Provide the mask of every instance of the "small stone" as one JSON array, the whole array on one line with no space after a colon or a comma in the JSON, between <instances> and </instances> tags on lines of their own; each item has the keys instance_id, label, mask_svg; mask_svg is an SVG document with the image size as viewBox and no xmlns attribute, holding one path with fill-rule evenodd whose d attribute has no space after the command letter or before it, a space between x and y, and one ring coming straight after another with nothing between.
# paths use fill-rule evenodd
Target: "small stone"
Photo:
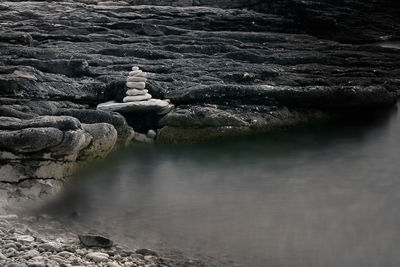
<instances>
[{"instance_id":1,"label":"small stone","mask_svg":"<svg viewBox=\"0 0 400 267\"><path fill-rule=\"evenodd\" d=\"M38 248L43 250L46 251L57 251L61 249L62 245L61 243L50 241L52 242L49 242L42 244L39 245Z\"/></svg>"},{"instance_id":2,"label":"small stone","mask_svg":"<svg viewBox=\"0 0 400 267\"><path fill-rule=\"evenodd\" d=\"M26 265L25 264L17 263L8 263L10 264L6 265L6 267L25 267Z\"/></svg>"},{"instance_id":3,"label":"small stone","mask_svg":"<svg viewBox=\"0 0 400 267\"><path fill-rule=\"evenodd\" d=\"M0 259L5 260L9 259L8 258L0 252Z\"/></svg>"},{"instance_id":4,"label":"small stone","mask_svg":"<svg viewBox=\"0 0 400 267\"><path fill-rule=\"evenodd\" d=\"M86 255L87 258L90 259L95 262L101 262L108 261L109 255L105 253L99 252L91 252Z\"/></svg>"},{"instance_id":5,"label":"small stone","mask_svg":"<svg viewBox=\"0 0 400 267\"><path fill-rule=\"evenodd\" d=\"M144 83L146 82L127 82L126 85L129 88L140 89L144 89L146 84Z\"/></svg>"},{"instance_id":6,"label":"small stone","mask_svg":"<svg viewBox=\"0 0 400 267\"><path fill-rule=\"evenodd\" d=\"M139 133L135 132L133 139L133 140L141 143L152 144L154 143L154 139L148 137L144 134Z\"/></svg>"},{"instance_id":7,"label":"small stone","mask_svg":"<svg viewBox=\"0 0 400 267\"><path fill-rule=\"evenodd\" d=\"M9 257L13 257L17 255L18 254L16 249L14 248L10 248L8 249L4 251L3 251L5 255L5 256L9 258Z\"/></svg>"},{"instance_id":8,"label":"small stone","mask_svg":"<svg viewBox=\"0 0 400 267\"><path fill-rule=\"evenodd\" d=\"M129 72L129 76L142 77L147 77L147 73L145 72L140 71L142 70L137 70Z\"/></svg>"},{"instance_id":9,"label":"small stone","mask_svg":"<svg viewBox=\"0 0 400 267\"><path fill-rule=\"evenodd\" d=\"M35 75L27 72L21 71L16 70L15 72L14 70L14 74L19 77L28 79L33 80L35 80L36 82L37 79Z\"/></svg>"},{"instance_id":10,"label":"small stone","mask_svg":"<svg viewBox=\"0 0 400 267\"><path fill-rule=\"evenodd\" d=\"M59 256L55 255L50 255L49 258L54 261L60 264L62 264L66 265L68 262L63 258Z\"/></svg>"},{"instance_id":11,"label":"small stone","mask_svg":"<svg viewBox=\"0 0 400 267\"><path fill-rule=\"evenodd\" d=\"M135 89L130 89L126 91L126 95L130 96L143 95L147 94L148 92L148 90L144 89L143 90Z\"/></svg>"},{"instance_id":12,"label":"small stone","mask_svg":"<svg viewBox=\"0 0 400 267\"><path fill-rule=\"evenodd\" d=\"M153 261L157 259L155 256L147 255L148 256L144 256L144 259L147 261Z\"/></svg>"},{"instance_id":13,"label":"small stone","mask_svg":"<svg viewBox=\"0 0 400 267\"><path fill-rule=\"evenodd\" d=\"M73 254L73 253L67 251L63 251L57 254L57 255L64 258L68 258L74 255Z\"/></svg>"},{"instance_id":14,"label":"small stone","mask_svg":"<svg viewBox=\"0 0 400 267\"><path fill-rule=\"evenodd\" d=\"M42 262L32 262L28 264L28 267L46 267L46 264Z\"/></svg>"},{"instance_id":15,"label":"small stone","mask_svg":"<svg viewBox=\"0 0 400 267\"><path fill-rule=\"evenodd\" d=\"M82 244L88 247L101 247L108 248L112 246L113 242L109 239L105 237L98 235L87 234L83 235L80 235L78 236Z\"/></svg>"},{"instance_id":16,"label":"small stone","mask_svg":"<svg viewBox=\"0 0 400 267\"><path fill-rule=\"evenodd\" d=\"M32 258L40 255L40 254L37 250L33 249L31 250L30 250L26 252L25 251L24 258Z\"/></svg>"},{"instance_id":17,"label":"small stone","mask_svg":"<svg viewBox=\"0 0 400 267\"><path fill-rule=\"evenodd\" d=\"M16 237L17 241L28 242L32 242L34 241L34 237L33 237L29 235L19 235L17 236Z\"/></svg>"},{"instance_id":18,"label":"small stone","mask_svg":"<svg viewBox=\"0 0 400 267\"><path fill-rule=\"evenodd\" d=\"M148 79L144 77L128 76L127 81L128 82L146 82L147 80Z\"/></svg>"},{"instance_id":19,"label":"small stone","mask_svg":"<svg viewBox=\"0 0 400 267\"><path fill-rule=\"evenodd\" d=\"M12 248L17 249L18 248L16 244L14 243L6 243L3 247L3 249L7 249Z\"/></svg>"},{"instance_id":20,"label":"small stone","mask_svg":"<svg viewBox=\"0 0 400 267\"><path fill-rule=\"evenodd\" d=\"M158 256L157 253L149 249L145 249L145 248L143 249L139 249L135 251L138 254L140 254L144 256Z\"/></svg>"},{"instance_id":21,"label":"small stone","mask_svg":"<svg viewBox=\"0 0 400 267\"><path fill-rule=\"evenodd\" d=\"M123 100L124 103L129 102L143 101L151 99L153 97L150 94L146 93L145 95L129 96L124 97Z\"/></svg>"},{"instance_id":22,"label":"small stone","mask_svg":"<svg viewBox=\"0 0 400 267\"><path fill-rule=\"evenodd\" d=\"M109 267L121 267L118 263L114 262L111 262L106 265Z\"/></svg>"},{"instance_id":23,"label":"small stone","mask_svg":"<svg viewBox=\"0 0 400 267\"><path fill-rule=\"evenodd\" d=\"M133 66L132 68L132 72L133 71L139 70L139 67L137 66Z\"/></svg>"},{"instance_id":24,"label":"small stone","mask_svg":"<svg viewBox=\"0 0 400 267\"><path fill-rule=\"evenodd\" d=\"M148 138L155 139L156 135L156 132L154 130L150 129L150 131L149 129L146 135Z\"/></svg>"}]
</instances>

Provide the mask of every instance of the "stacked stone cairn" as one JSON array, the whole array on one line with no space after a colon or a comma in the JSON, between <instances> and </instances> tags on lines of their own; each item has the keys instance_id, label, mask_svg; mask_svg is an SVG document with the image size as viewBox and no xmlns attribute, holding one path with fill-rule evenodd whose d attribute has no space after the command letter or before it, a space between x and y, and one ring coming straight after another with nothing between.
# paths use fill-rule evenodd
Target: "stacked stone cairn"
<instances>
[{"instance_id":1,"label":"stacked stone cairn","mask_svg":"<svg viewBox=\"0 0 400 267\"><path fill-rule=\"evenodd\" d=\"M156 111L158 115L164 115L170 112L174 107L174 105L170 103L170 99L163 99L165 100L151 98L153 97L149 94L146 88L146 83L148 74L140 70L139 67L134 66L129 74L126 84L127 88L126 95L123 99L122 103L115 101L111 101L104 103L99 104L97 107L98 110L120 112L145 111Z\"/></svg>"},{"instance_id":2,"label":"stacked stone cairn","mask_svg":"<svg viewBox=\"0 0 400 267\"><path fill-rule=\"evenodd\" d=\"M130 71L126 81L126 96L122 99L122 103L115 101L111 101L97 105L97 110L119 112L133 112L137 111L146 112L156 112L156 114L161 116L165 115L175 108L174 104L171 104L169 99L154 99L146 88L146 84L148 73L141 70L137 66L133 66L131 71ZM155 130L149 130L146 136L139 133L135 133L134 138L137 141L151 143L154 139L156 135Z\"/></svg>"},{"instance_id":3,"label":"stacked stone cairn","mask_svg":"<svg viewBox=\"0 0 400 267\"><path fill-rule=\"evenodd\" d=\"M122 98L124 103L131 102L143 101L148 100L152 98L151 94L149 94L147 89L145 89L146 85L147 77L147 72L144 72L139 69L139 67L132 67L132 71L129 74L126 85L128 89L126 92L126 97Z\"/></svg>"}]
</instances>

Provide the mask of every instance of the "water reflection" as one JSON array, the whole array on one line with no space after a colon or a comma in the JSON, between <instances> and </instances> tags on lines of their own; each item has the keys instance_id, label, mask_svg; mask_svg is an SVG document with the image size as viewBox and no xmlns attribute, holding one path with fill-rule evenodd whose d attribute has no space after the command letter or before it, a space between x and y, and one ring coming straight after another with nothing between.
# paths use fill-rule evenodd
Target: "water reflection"
<instances>
[{"instance_id":1,"label":"water reflection","mask_svg":"<svg viewBox=\"0 0 400 267\"><path fill-rule=\"evenodd\" d=\"M60 199L41 209L63 219L77 213L76 220L93 228L110 234L120 242L161 249L177 248L188 254L210 255L216 258L228 258L243 266L336 266L340 267L371 266L400 266L400 230L400 168L398 164L400 121L397 111L382 114L365 116L366 120L352 120L327 123L278 131L264 136L227 140L198 145L184 146L134 146L129 150L111 157L106 165L100 166L81 174Z\"/></svg>"}]
</instances>

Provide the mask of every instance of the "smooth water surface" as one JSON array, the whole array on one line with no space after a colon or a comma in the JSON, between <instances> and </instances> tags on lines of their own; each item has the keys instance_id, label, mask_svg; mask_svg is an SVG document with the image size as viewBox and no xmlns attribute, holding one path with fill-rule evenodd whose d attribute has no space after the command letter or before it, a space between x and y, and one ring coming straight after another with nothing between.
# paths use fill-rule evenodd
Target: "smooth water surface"
<instances>
[{"instance_id":1,"label":"smooth water surface","mask_svg":"<svg viewBox=\"0 0 400 267\"><path fill-rule=\"evenodd\" d=\"M228 267L234 265L224 260L232 260L240 266L324 267L329 266L341 267L400 266L400 166L399 162L400 144L400 119L396 109L376 116L365 114L365 120L350 119L345 122L331 122L287 129L262 136L232 139L205 144L179 146L139 145L109 158L108 162L81 174L61 198L41 209L63 219L73 214L77 215L74 220L109 234L119 242L161 250L176 249L190 255L223 260ZM211 259L207 266L213 264Z\"/></svg>"}]
</instances>

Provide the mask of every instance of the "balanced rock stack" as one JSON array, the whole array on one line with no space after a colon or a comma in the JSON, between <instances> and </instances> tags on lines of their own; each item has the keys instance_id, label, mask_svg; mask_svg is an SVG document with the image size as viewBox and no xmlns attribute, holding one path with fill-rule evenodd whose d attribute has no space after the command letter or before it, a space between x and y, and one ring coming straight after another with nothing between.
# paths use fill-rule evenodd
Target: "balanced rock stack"
<instances>
[{"instance_id":1,"label":"balanced rock stack","mask_svg":"<svg viewBox=\"0 0 400 267\"><path fill-rule=\"evenodd\" d=\"M121 112L144 111L155 111L158 115L162 115L166 114L172 110L175 106L167 99L163 100L159 99L153 99L151 95L146 88L147 73L142 71L135 65L130 73L127 79L126 84L127 89L126 94L122 101L124 103L119 103L115 101L111 101L104 103L99 104L97 107L98 110L109 111Z\"/></svg>"},{"instance_id":2,"label":"balanced rock stack","mask_svg":"<svg viewBox=\"0 0 400 267\"><path fill-rule=\"evenodd\" d=\"M129 102L143 101L148 100L152 98L151 94L149 94L147 89L145 89L146 85L147 77L147 73L140 70L139 67L132 67L132 71L129 74L126 85L129 89L126 91L126 95L127 95L123 100L124 103Z\"/></svg>"}]
</instances>

